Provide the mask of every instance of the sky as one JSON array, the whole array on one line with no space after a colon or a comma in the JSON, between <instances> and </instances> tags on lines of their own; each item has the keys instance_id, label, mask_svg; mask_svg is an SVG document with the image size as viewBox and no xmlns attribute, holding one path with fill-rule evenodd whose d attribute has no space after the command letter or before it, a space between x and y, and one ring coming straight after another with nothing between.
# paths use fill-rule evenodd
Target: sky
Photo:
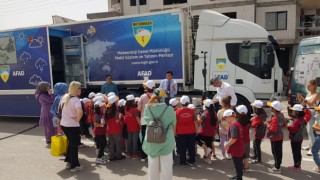
<instances>
[{"instance_id":1,"label":"sky","mask_svg":"<svg viewBox=\"0 0 320 180\"><path fill-rule=\"evenodd\" d=\"M108 11L108 0L0 0L0 31L10 29L26 27L44 25L48 24L52 24L52 16L56 15L64 17L75 20L86 20L87 13L104 12Z\"/></svg>"}]
</instances>

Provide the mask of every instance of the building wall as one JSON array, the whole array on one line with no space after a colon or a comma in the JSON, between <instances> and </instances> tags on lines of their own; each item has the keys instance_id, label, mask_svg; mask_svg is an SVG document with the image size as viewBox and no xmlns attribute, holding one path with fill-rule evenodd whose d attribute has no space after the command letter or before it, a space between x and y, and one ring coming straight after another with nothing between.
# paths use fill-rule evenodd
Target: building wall
<instances>
[{"instance_id":1,"label":"building wall","mask_svg":"<svg viewBox=\"0 0 320 180\"><path fill-rule=\"evenodd\" d=\"M272 35L282 44L293 44L295 43L296 35L296 30L297 18L296 14L297 10L296 9L296 5L287 5L285 6L277 6L261 7L257 7L256 10L256 23L265 28L266 26L265 21L266 23L266 13L268 12L272 12L287 11L287 30L283 30L267 31Z\"/></svg>"}]
</instances>

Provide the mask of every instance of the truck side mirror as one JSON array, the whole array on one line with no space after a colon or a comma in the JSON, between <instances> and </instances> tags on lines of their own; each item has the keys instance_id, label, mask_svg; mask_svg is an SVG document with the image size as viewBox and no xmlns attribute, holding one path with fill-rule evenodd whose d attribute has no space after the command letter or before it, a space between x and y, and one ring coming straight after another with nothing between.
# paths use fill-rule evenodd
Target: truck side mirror
<instances>
[{"instance_id":1,"label":"truck side mirror","mask_svg":"<svg viewBox=\"0 0 320 180\"><path fill-rule=\"evenodd\" d=\"M196 60L200 59L199 58L199 56L197 55L193 55L193 59Z\"/></svg>"}]
</instances>

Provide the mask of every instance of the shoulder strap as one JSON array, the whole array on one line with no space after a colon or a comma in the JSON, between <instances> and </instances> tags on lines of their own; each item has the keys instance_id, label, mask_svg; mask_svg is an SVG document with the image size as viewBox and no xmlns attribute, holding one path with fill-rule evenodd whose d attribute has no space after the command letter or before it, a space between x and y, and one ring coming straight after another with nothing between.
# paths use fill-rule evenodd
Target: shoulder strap
<instances>
[{"instance_id":1,"label":"shoulder strap","mask_svg":"<svg viewBox=\"0 0 320 180\"><path fill-rule=\"evenodd\" d=\"M149 100L150 98L151 100L151 95L150 97L149 93L146 93L146 94Z\"/></svg>"},{"instance_id":2,"label":"shoulder strap","mask_svg":"<svg viewBox=\"0 0 320 180\"><path fill-rule=\"evenodd\" d=\"M166 106L166 107L161 114L159 118L160 120L167 109L168 107L168 106Z\"/></svg>"}]
</instances>

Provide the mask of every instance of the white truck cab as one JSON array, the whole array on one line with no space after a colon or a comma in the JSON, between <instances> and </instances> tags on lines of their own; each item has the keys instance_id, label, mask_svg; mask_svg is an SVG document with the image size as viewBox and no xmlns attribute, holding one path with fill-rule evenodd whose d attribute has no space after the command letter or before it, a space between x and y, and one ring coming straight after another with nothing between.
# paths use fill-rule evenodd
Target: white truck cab
<instances>
[{"instance_id":1,"label":"white truck cab","mask_svg":"<svg viewBox=\"0 0 320 180\"><path fill-rule=\"evenodd\" d=\"M209 79L215 76L219 76L221 80L227 82L233 86L238 98L238 104L244 104L250 106L249 102L253 102L256 98L267 101L274 98L275 94L281 93L283 89L282 76L283 72L279 65L273 44L269 41L275 41L264 28L258 25L248 21L236 19L232 19L219 13L213 11L205 10L200 13L199 22L199 26L196 38L196 49L195 54L200 56L200 59L195 61L194 85L196 89L204 89L204 81L202 71L204 65L203 52L207 52L206 60L208 65L207 70L208 73L206 79L208 92L216 91L215 87L209 85Z\"/></svg>"}]
</instances>

